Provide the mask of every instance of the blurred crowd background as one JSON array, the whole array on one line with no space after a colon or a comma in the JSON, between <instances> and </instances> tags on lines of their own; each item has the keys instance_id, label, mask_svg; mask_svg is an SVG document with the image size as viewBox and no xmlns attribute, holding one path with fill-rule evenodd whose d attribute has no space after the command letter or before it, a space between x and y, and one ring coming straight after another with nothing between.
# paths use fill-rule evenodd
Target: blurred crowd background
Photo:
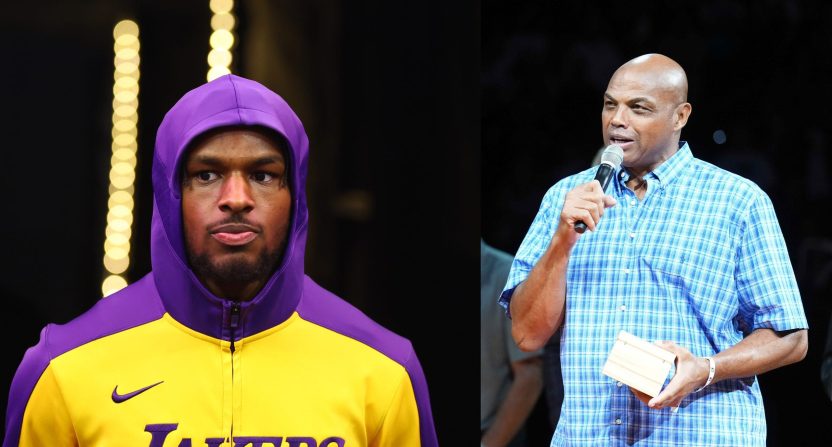
<instances>
[{"instance_id":1,"label":"blurred crowd background","mask_svg":"<svg viewBox=\"0 0 832 447\"><path fill-rule=\"evenodd\" d=\"M819 377L825 347L832 305L832 233L827 220L829 215L832 114L832 57L832 3L811 0L715 1L680 2L639 0L627 2L484 2L482 9L481 82L482 88L482 239L509 254L516 251L536 212L545 191L559 179L589 167L602 142L600 119L603 92L613 71L624 62L644 53L660 52L678 61L687 70L692 115L682 134L698 157L754 180L771 196L786 240L810 324L808 357L802 362L761 376L771 446L828 445L832 440L832 406Z\"/></svg>"}]
</instances>

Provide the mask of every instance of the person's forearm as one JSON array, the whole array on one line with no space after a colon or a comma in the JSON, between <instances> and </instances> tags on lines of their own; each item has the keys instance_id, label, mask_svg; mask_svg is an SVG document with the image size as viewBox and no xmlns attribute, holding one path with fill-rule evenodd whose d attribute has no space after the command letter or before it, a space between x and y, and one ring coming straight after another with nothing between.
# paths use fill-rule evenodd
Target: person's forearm
<instances>
[{"instance_id":1,"label":"person's forearm","mask_svg":"<svg viewBox=\"0 0 832 447\"><path fill-rule=\"evenodd\" d=\"M806 355L808 343L806 329L778 333L770 329L757 329L735 345L713 356L715 368L713 378L709 381L711 363L706 358L694 356L690 351L670 341L658 342L660 346L672 351L676 356L676 372L671 381L654 399L638 390L631 389L638 398L652 408L678 407L681 401L689 394L706 386L726 379L751 377L802 360Z\"/></svg>"},{"instance_id":2,"label":"person's forearm","mask_svg":"<svg viewBox=\"0 0 832 447\"><path fill-rule=\"evenodd\" d=\"M731 378L740 378L754 376L802 360L805 356L808 348L807 333L805 329L780 334L770 329L757 329L734 346L725 350L714 356L716 367L713 382Z\"/></svg>"},{"instance_id":3,"label":"person's forearm","mask_svg":"<svg viewBox=\"0 0 832 447\"><path fill-rule=\"evenodd\" d=\"M481 444L486 447L502 447L508 444L516 435L531 413L543 389L542 361L539 356L522 361L522 367L516 368L514 380L496 414L493 422L481 439Z\"/></svg>"},{"instance_id":4,"label":"person's forearm","mask_svg":"<svg viewBox=\"0 0 832 447\"><path fill-rule=\"evenodd\" d=\"M525 281L518 285L512 296L510 308L512 319L512 336L519 347L526 352L542 348L562 322L565 307L566 285L566 274L570 252L577 236L561 233L559 229L546 251L532 269Z\"/></svg>"}]
</instances>

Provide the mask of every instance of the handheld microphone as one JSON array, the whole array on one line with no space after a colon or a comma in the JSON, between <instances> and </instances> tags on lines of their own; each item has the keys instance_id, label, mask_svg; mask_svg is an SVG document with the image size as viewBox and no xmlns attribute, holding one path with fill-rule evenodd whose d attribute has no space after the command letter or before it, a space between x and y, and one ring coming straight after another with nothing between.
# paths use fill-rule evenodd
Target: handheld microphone
<instances>
[{"instance_id":1,"label":"handheld microphone","mask_svg":"<svg viewBox=\"0 0 832 447\"><path fill-rule=\"evenodd\" d=\"M602 190L605 191L615 173L623 160L623 151L619 145L609 145L604 150L601 156L601 161L594 180L598 180L602 187ZM587 227L583 221L577 221L574 226L575 231L581 234L585 232Z\"/></svg>"}]
</instances>

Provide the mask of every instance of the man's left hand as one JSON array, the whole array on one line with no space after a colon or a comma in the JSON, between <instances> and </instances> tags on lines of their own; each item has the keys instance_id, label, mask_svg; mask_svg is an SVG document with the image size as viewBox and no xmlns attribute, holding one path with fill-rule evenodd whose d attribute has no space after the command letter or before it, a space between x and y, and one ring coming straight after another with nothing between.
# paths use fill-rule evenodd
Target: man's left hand
<instances>
[{"instance_id":1,"label":"man's left hand","mask_svg":"<svg viewBox=\"0 0 832 447\"><path fill-rule=\"evenodd\" d=\"M683 399L689 394L705 383L708 377L709 363L707 359L695 356L689 351L671 341L661 341L655 343L660 347L672 352L676 355L675 365L676 369L675 373L668 385L656 396L652 398L648 395L632 388L630 389L636 397L651 408L660 409L667 407L678 407Z\"/></svg>"}]
</instances>

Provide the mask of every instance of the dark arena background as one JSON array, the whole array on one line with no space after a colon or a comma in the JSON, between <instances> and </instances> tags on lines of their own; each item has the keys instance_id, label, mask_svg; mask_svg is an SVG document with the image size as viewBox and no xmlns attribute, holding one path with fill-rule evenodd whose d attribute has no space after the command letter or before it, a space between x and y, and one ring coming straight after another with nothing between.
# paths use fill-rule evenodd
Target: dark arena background
<instances>
[{"instance_id":1,"label":"dark arena background","mask_svg":"<svg viewBox=\"0 0 832 447\"><path fill-rule=\"evenodd\" d=\"M474 425L476 394L475 314L464 309L476 293L478 239L480 231L480 110L479 59L480 5L477 1L447 2L436 0L409 2L322 0L235 0L231 72L257 80L282 95L302 119L310 140L308 195L310 222L306 260L306 273L383 325L412 340L427 379L438 438L443 446L463 445L464 419ZM121 274L129 284L148 274L151 207L150 169L156 130L165 112L187 91L205 82L212 41L212 3L225 4L228 0L34 0L4 3L0 18L2 169L0 180L4 203L0 225L3 258L0 280L6 347L0 369L0 409L4 415L10 381L26 349L37 342L41 328L48 323L65 323L102 299L107 215L111 181L131 180L133 189L129 267ZM139 26L138 108L114 109L114 26L127 18ZM116 123L135 130L135 171L110 173ZM130 115L132 109L134 126L113 119L114 113ZM122 260L124 252L107 246L111 256ZM337 365L321 365L337 373ZM122 72L136 74L132 66Z\"/></svg>"},{"instance_id":2,"label":"dark arena background","mask_svg":"<svg viewBox=\"0 0 832 447\"><path fill-rule=\"evenodd\" d=\"M610 74L623 62L646 52L664 52L687 69L693 113L683 134L696 156L754 180L770 195L780 220L809 320L809 351L806 360L759 376L767 413L769 446L832 445L832 404L819 377L832 313L832 231L827 221L832 189L829 173L832 156L832 6L819 0L566 2L540 1L387 2L380 0L237 0L231 71L257 80L281 94L301 117L310 139L308 274L380 323L412 340L425 370L440 446L473 444L476 409L476 317L471 307L476 291L478 238L508 252L515 252L547 188L562 177L588 167L601 144L601 98ZM122 276L131 283L149 272L150 168L155 133L163 115L184 92L206 81L212 29L209 0L44 0L5 2L0 17L2 168L0 184L4 199L0 230L4 237L0 283L7 347L0 369L0 404L5 415L8 386L18 362L46 323L65 323L101 299L113 137L114 25L125 18L137 23L141 45L129 266ZM549 429L540 417L533 419L533 445L548 445Z\"/></svg>"},{"instance_id":3,"label":"dark arena background","mask_svg":"<svg viewBox=\"0 0 832 447\"><path fill-rule=\"evenodd\" d=\"M611 73L624 62L643 53L659 52L674 58L687 70L692 115L682 134L696 156L751 179L769 194L779 218L809 321L809 350L806 360L760 376L768 424L768 446L832 445L832 404L819 377L832 309L832 231L828 222L832 186L829 174L832 155L832 57L832 4L819 1L701 1L689 2L664 1L586 2L531 1L527 2L485 1L482 8L481 80L482 86L482 235L485 241L512 254L518 247L547 189L562 177L587 168L602 144L600 120L602 96Z\"/></svg>"}]
</instances>

